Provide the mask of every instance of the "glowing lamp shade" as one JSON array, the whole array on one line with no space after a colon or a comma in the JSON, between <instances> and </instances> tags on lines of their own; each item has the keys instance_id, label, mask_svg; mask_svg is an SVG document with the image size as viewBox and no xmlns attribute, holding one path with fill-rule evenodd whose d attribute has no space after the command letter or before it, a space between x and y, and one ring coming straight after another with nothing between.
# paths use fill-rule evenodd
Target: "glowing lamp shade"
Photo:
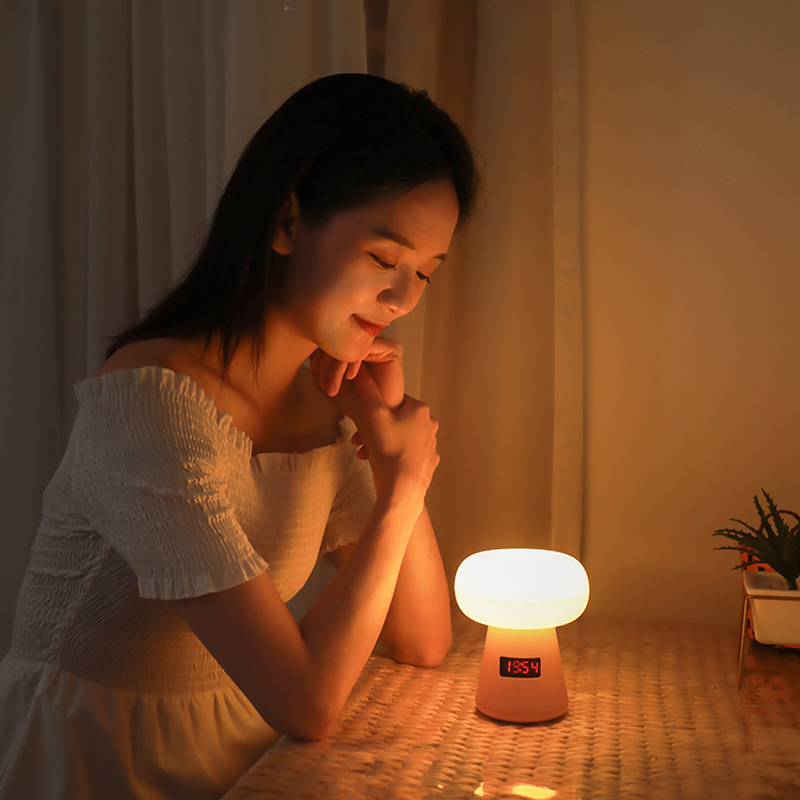
<instances>
[{"instance_id":1,"label":"glowing lamp shade","mask_svg":"<svg viewBox=\"0 0 800 800\"><path fill-rule=\"evenodd\" d=\"M589 579L581 563L567 554L547 550L525 549L500 549L480 552L467 557L458 568L455 579L455 592L457 603L466 616L488 627L476 694L476 706L483 713L496 719L518 722L535 722L553 719L564 714L568 707L568 698L555 627L571 623L584 612L589 598Z\"/></svg>"}]
</instances>

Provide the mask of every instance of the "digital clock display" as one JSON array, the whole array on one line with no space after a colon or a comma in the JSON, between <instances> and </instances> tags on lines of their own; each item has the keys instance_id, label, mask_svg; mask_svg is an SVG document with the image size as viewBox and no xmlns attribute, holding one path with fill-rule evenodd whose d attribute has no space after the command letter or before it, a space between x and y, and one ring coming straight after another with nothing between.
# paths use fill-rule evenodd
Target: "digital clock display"
<instances>
[{"instance_id":1,"label":"digital clock display","mask_svg":"<svg viewBox=\"0 0 800 800\"><path fill-rule=\"evenodd\" d=\"M499 672L500 676L504 677L521 678L538 678L541 674L541 660L539 657L531 658L518 658L501 656Z\"/></svg>"}]
</instances>

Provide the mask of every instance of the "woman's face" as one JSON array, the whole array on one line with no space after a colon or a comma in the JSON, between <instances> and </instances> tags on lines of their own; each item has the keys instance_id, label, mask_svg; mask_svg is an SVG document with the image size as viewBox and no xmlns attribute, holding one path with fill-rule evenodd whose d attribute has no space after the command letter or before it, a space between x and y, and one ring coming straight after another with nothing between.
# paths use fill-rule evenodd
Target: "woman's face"
<instances>
[{"instance_id":1,"label":"woman's face","mask_svg":"<svg viewBox=\"0 0 800 800\"><path fill-rule=\"evenodd\" d=\"M286 323L298 334L333 357L348 362L361 360L368 351L373 339L393 320L408 313L416 306L424 290L447 251L457 222L459 209L455 192L449 180L438 180L425 183L403 193L335 214L321 226L311 226L304 221L294 199L283 217L273 244L275 250L290 255L291 262L278 311Z\"/></svg>"}]
</instances>

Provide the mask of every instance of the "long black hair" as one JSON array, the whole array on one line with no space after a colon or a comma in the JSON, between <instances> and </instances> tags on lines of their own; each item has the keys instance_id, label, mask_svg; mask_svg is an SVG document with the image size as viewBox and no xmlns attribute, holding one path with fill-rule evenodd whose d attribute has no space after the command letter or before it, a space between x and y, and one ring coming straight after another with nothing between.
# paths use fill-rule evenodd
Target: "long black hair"
<instances>
[{"instance_id":1,"label":"long black hair","mask_svg":"<svg viewBox=\"0 0 800 800\"><path fill-rule=\"evenodd\" d=\"M326 76L306 85L286 100L254 135L242 154L219 201L201 251L184 278L143 319L112 339L107 356L130 342L165 336L180 337L203 335L207 345L218 335L224 374L228 370L236 347L247 338L259 343L269 308L280 288L289 259L271 250L282 203L294 190L302 216L310 224L322 224L335 213L442 177L451 181L458 199L460 226L473 211L478 179L470 147L458 126L423 92L369 74L349 73Z\"/></svg>"}]
</instances>

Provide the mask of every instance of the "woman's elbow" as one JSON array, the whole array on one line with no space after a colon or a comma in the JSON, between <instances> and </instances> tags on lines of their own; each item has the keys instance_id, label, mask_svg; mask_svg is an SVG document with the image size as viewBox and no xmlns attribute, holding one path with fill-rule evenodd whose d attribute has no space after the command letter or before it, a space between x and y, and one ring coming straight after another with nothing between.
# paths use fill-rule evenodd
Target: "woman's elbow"
<instances>
[{"instance_id":1,"label":"woman's elbow","mask_svg":"<svg viewBox=\"0 0 800 800\"><path fill-rule=\"evenodd\" d=\"M432 638L399 644L391 648L392 657L398 662L425 668L434 668L439 666L449 651L452 641L452 633L449 628L438 636Z\"/></svg>"},{"instance_id":2,"label":"woman's elbow","mask_svg":"<svg viewBox=\"0 0 800 800\"><path fill-rule=\"evenodd\" d=\"M274 704L268 702L267 707L257 709L266 723L281 733L295 739L309 741L319 741L329 737L341 710L341 705L334 702L329 698L315 692L315 696L298 697L295 702L284 703L281 708L275 708Z\"/></svg>"},{"instance_id":3,"label":"woman's elbow","mask_svg":"<svg viewBox=\"0 0 800 800\"><path fill-rule=\"evenodd\" d=\"M291 726L291 728L284 731L290 737L303 741L320 741L328 738L334 726L335 718L332 720L308 719Z\"/></svg>"},{"instance_id":4,"label":"woman's elbow","mask_svg":"<svg viewBox=\"0 0 800 800\"><path fill-rule=\"evenodd\" d=\"M420 653L420 657L418 661L418 666L426 668L434 668L440 665L449 651L452 641L452 637L448 635L447 638L442 640L435 645L427 649Z\"/></svg>"}]
</instances>

